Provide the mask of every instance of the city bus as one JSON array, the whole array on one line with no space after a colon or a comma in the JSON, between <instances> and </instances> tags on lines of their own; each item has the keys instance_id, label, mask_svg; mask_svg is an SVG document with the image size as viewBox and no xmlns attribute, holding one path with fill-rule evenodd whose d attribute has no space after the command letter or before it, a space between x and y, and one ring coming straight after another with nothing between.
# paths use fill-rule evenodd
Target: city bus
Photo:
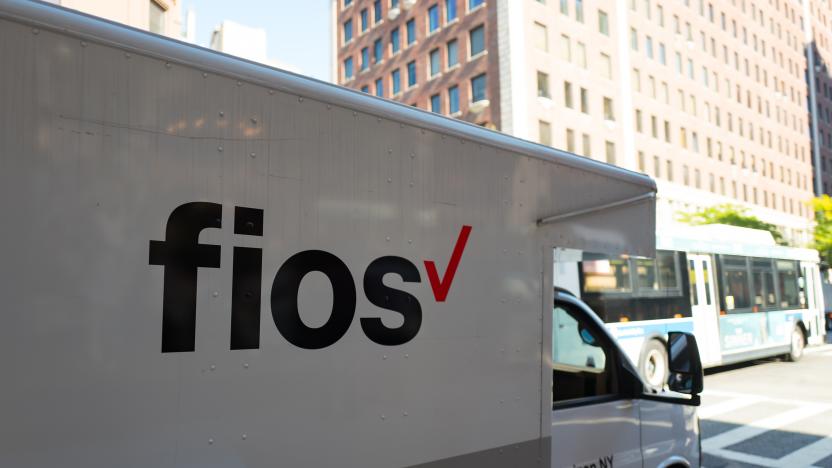
<instances>
[{"instance_id":1,"label":"city bus","mask_svg":"<svg viewBox=\"0 0 832 468\"><path fill-rule=\"evenodd\" d=\"M667 379L667 358L664 339L670 331L692 332L696 335L703 365L709 367L766 357L782 355L791 360L800 360L805 345L822 343L825 331L818 251L777 245L771 235L766 231L723 225L706 225L657 234L656 258L617 257L612 259L584 255L577 268L580 296L602 319L649 384L660 388Z\"/></svg>"}]
</instances>

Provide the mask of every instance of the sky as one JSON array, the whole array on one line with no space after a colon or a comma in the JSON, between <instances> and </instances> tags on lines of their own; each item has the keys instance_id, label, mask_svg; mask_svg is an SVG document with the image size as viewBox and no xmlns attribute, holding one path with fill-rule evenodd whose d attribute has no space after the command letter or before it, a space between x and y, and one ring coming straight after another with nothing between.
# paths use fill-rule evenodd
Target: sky
<instances>
[{"instance_id":1,"label":"sky","mask_svg":"<svg viewBox=\"0 0 832 468\"><path fill-rule=\"evenodd\" d=\"M182 4L183 25L187 10L192 9L196 12L196 44L207 47L214 28L226 19L248 26L263 28L267 31L268 48L268 57L289 65L301 73L326 81L330 79L330 0L184 0Z\"/></svg>"}]
</instances>

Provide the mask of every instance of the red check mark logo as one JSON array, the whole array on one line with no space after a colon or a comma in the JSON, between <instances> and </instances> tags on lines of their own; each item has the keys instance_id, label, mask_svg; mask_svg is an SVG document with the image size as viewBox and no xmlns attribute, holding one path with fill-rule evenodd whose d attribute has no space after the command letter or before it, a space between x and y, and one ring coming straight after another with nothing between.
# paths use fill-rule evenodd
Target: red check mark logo
<instances>
[{"instance_id":1,"label":"red check mark logo","mask_svg":"<svg viewBox=\"0 0 832 468\"><path fill-rule=\"evenodd\" d=\"M435 263L431 260L425 260L424 262L430 284L437 302L444 302L448 294L472 228L471 226L464 225L462 227L443 278L440 280Z\"/></svg>"}]
</instances>

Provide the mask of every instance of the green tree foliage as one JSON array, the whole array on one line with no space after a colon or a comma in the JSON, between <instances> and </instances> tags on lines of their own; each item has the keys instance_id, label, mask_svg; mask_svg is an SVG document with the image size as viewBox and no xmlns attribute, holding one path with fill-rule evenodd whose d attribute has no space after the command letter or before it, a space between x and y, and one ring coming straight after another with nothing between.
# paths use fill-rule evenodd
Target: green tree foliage
<instances>
[{"instance_id":1,"label":"green tree foliage","mask_svg":"<svg viewBox=\"0 0 832 468\"><path fill-rule=\"evenodd\" d=\"M682 222L692 225L717 224L723 224L769 231L777 243L781 245L787 245L782 234L775 225L765 222L756 217L747 213L747 209L740 206L729 204L721 204L691 212L682 212L678 214L678 219ZM830 217L832 221L832 200L829 201ZM832 235L830 235L830 247L832 247Z\"/></svg>"},{"instance_id":2,"label":"green tree foliage","mask_svg":"<svg viewBox=\"0 0 832 468\"><path fill-rule=\"evenodd\" d=\"M832 198L826 194L814 198L811 203L816 215L815 217L816 225L814 231L814 248L818 250L820 254L828 263L832 263Z\"/></svg>"}]
</instances>

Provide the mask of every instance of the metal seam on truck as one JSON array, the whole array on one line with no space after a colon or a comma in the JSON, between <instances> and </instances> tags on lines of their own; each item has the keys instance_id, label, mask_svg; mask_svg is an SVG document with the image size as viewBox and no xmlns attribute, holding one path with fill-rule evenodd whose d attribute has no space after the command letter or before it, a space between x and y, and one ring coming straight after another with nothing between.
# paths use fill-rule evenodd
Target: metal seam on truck
<instances>
[{"instance_id":1,"label":"metal seam on truck","mask_svg":"<svg viewBox=\"0 0 832 468\"><path fill-rule=\"evenodd\" d=\"M646 200L650 200L655 198L656 194L655 192L649 192L637 196L600 205L572 211L565 213L544 218L539 220L537 224L542 225L549 224L555 222L604 210L621 206L633 204Z\"/></svg>"},{"instance_id":2,"label":"metal seam on truck","mask_svg":"<svg viewBox=\"0 0 832 468\"><path fill-rule=\"evenodd\" d=\"M452 133L473 141L483 141L488 145L539 159L656 190L655 181L646 175L548 147L462 121L434 114L400 103L380 98L308 77L296 74L165 37L66 8L33 0L0 0L0 17L20 23L33 25L64 34L69 34L105 45L163 60L176 62L203 71L211 71L219 75L247 80L253 84L301 96L317 95L322 97L321 102L335 105L441 133ZM204 63L197 63L185 57L196 56ZM378 107L386 107L382 115L378 115ZM231 73L216 73L217 69Z\"/></svg>"}]
</instances>

